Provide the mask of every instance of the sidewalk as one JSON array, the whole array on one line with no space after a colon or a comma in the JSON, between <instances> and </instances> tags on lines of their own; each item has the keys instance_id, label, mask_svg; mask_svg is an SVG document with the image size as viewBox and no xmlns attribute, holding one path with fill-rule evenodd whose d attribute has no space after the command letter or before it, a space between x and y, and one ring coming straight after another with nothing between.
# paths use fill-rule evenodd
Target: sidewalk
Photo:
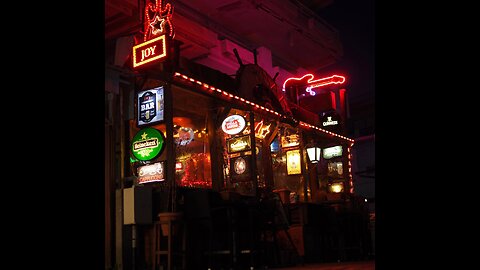
<instances>
[{"instance_id":1,"label":"sidewalk","mask_svg":"<svg viewBox=\"0 0 480 270\"><path fill-rule=\"evenodd\" d=\"M350 262L330 263L320 263L300 265L294 267L278 268L274 268L280 270L375 270L375 260L369 261Z\"/></svg>"}]
</instances>

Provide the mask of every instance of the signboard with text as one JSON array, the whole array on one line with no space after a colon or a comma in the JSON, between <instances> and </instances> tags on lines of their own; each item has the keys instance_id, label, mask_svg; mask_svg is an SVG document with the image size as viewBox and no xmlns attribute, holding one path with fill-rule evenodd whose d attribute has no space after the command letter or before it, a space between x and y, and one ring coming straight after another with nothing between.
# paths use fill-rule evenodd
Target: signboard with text
<instances>
[{"instance_id":1,"label":"signboard with text","mask_svg":"<svg viewBox=\"0 0 480 270\"><path fill-rule=\"evenodd\" d=\"M146 128L141 130L133 137L131 147L132 152L135 158L142 161L145 161L153 159L159 155L163 151L165 144L165 139L163 133L153 128Z\"/></svg>"},{"instance_id":2,"label":"signboard with text","mask_svg":"<svg viewBox=\"0 0 480 270\"><path fill-rule=\"evenodd\" d=\"M225 133L230 135L234 135L238 134L244 130L246 126L246 122L244 117L240 115L232 115L227 117L226 117L222 123L222 129Z\"/></svg>"},{"instance_id":3,"label":"signboard with text","mask_svg":"<svg viewBox=\"0 0 480 270\"><path fill-rule=\"evenodd\" d=\"M144 125L157 123L164 120L164 91L163 87L157 87L155 88L138 92L137 95L137 126L142 126Z\"/></svg>"},{"instance_id":4,"label":"signboard with text","mask_svg":"<svg viewBox=\"0 0 480 270\"><path fill-rule=\"evenodd\" d=\"M161 36L156 38L155 38L143 43L137 45L133 47L133 67L136 68L145 64L164 59L167 57L167 46L165 34Z\"/></svg>"},{"instance_id":5,"label":"signboard with text","mask_svg":"<svg viewBox=\"0 0 480 270\"><path fill-rule=\"evenodd\" d=\"M244 136L232 138L227 140L227 151L229 154L238 152L250 150L251 148L251 144L250 135L246 135Z\"/></svg>"},{"instance_id":6,"label":"signboard with text","mask_svg":"<svg viewBox=\"0 0 480 270\"><path fill-rule=\"evenodd\" d=\"M153 182L165 181L164 168L165 168L164 163L165 162L158 162L156 163L151 164L143 166L142 166L137 169L138 175L137 183L139 184L143 184Z\"/></svg>"},{"instance_id":7,"label":"signboard with text","mask_svg":"<svg viewBox=\"0 0 480 270\"><path fill-rule=\"evenodd\" d=\"M340 146L336 146L325 148L323 150L323 158L326 159L330 159L334 157L341 157L343 152L342 150L342 146L338 145Z\"/></svg>"}]
</instances>

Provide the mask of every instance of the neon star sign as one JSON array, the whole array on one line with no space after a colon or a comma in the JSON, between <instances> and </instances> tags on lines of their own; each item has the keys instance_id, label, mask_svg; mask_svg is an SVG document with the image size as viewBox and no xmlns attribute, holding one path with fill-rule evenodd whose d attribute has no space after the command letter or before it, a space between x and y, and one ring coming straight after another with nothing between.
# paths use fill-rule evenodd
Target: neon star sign
<instances>
[{"instance_id":1,"label":"neon star sign","mask_svg":"<svg viewBox=\"0 0 480 270\"><path fill-rule=\"evenodd\" d=\"M312 96L316 95L316 92L312 89L318 88L324 86L335 84L343 84L346 80L344 76L338 75L334 75L314 80L314 74L307 74L299 78L295 77L288 78L283 85L283 91L290 86L300 86L305 87L305 91Z\"/></svg>"},{"instance_id":2,"label":"neon star sign","mask_svg":"<svg viewBox=\"0 0 480 270\"><path fill-rule=\"evenodd\" d=\"M173 8L169 2L162 9L162 0L155 0L155 3L150 2L145 6L144 25L144 42L133 47L133 67L136 68L143 65L165 59L167 56L167 36L173 39L174 35L174 29L172 23Z\"/></svg>"},{"instance_id":3,"label":"neon star sign","mask_svg":"<svg viewBox=\"0 0 480 270\"><path fill-rule=\"evenodd\" d=\"M172 38L174 37L174 29L172 23L173 8L170 3L165 4L165 6L162 10L162 0L155 0L155 5L151 2L148 3L145 8L144 38L144 42L145 41L166 33L166 26L168 26L169 31L168 35Z\"/></svg>"}]
</instances>

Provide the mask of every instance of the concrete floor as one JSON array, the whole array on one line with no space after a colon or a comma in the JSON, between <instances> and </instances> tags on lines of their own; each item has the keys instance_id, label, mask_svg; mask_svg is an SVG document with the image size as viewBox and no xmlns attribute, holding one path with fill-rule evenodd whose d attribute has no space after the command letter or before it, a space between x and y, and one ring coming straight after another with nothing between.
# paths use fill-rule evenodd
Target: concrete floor
<instances>
[{"instance_id":1,"label":"concrete floor","mask_svg":"<svg viewBox=\"0 0 480 270\"><path fill-rule=\"evenodd\" d=\"M322 263L299 265L294 267L276 268L274 269L283 270L375 270L375 260L369 261L351 262L329 263Z\"/></svg>"}]
</instances>

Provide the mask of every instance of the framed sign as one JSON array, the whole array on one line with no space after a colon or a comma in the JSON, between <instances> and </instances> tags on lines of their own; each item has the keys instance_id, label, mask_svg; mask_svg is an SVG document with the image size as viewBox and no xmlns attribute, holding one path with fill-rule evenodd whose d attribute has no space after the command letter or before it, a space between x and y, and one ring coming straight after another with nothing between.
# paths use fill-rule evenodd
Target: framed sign
<instances>
[{"instance_id":1,"label":"framed sign","mask_svg":"<svg viewBox=\"0 0 480 270\"><path fill-rule=\"evenodd\" d=\"M328 170L327 171L327 175L333 177L341 177L343 174L343 162L339 161L340 162L328 162L327 166Z\"/></svg>"},{"instance_id":2,"label":"framed sign","mask_svg":"<svg viewBox=\"0 0 480 270\"><path fill-rule=\"evenodd\" d=\"M296 149L297 150L291 150L286 152L287 174L288 175L301 174L301 163L300 150Z\"/></svg>"},{"instance_id":3,"label":"framed sign","mask_svg":"<svg viewBox=\"0 0 480 270\"><path fill-rule=\"evenodd\" d=\"M164 169L165 167L164 162L159 162L155 163L139 167L137 170L138 174L138 178L137 180L138 184L143 184L151 182L156 182L163 181L165 180Z\"/></svg>"},{"instance_id":4,"label":"framed sign","mask_svg":"<svg viewBox=\"0 0 480 270\"><path fill-rule=\"evenodd\" d=\"M300 143L300 136L297 134L290 134L292 135L282 136L281 137L281 147L284 148L294 147L299 145Z\"/></svg>"},{"instance_id":5,"label":"framed sign","mask_svg":"<svg viewBox=\"0 0 480 270\"><path fill-rule=\"evenodd\" d=\"M164 120L164 88L161 86L149 90L141 91L136 94L137 100L137 126L142 126L157 123Z\"/></svg>"},{"instance_id":6,"label":"framed sign","mask_svg":"<svg viewBox=\"0 0 480 270\"><path fill-rule=\"evenodd\" d=\"M339 145L339 146L328 147L328 148L323 149L323 158L325 159L329 159L335 157L341 157L343 152L342 150L342 146Z\"/></svg>"},{"instance_id":7,"label":"framed sign","mask_svg":"<svg viewBox=\"0 0 480 270\"><path fill-rule=\"evenodd\" d=\"M227 145L227 151L229 154L239 152L246 151L251 149L251 144L250 135L244 135L246 136L237 137L229 139L226 141Z\"/></svg>"},{"instance_id":8,"label":"framed sign","mask_svg":"<svg viewBox=\"0 0 480 270\"><path fill-rule=\"evenodd\" d=\"M159 155L163 151L165 144L165 139L163 133L153 128L146 128L141 130L133 137L131 147L132 152L135 158L142 161L145 161L153 159Z\"/></svg>"}]
</instances>

